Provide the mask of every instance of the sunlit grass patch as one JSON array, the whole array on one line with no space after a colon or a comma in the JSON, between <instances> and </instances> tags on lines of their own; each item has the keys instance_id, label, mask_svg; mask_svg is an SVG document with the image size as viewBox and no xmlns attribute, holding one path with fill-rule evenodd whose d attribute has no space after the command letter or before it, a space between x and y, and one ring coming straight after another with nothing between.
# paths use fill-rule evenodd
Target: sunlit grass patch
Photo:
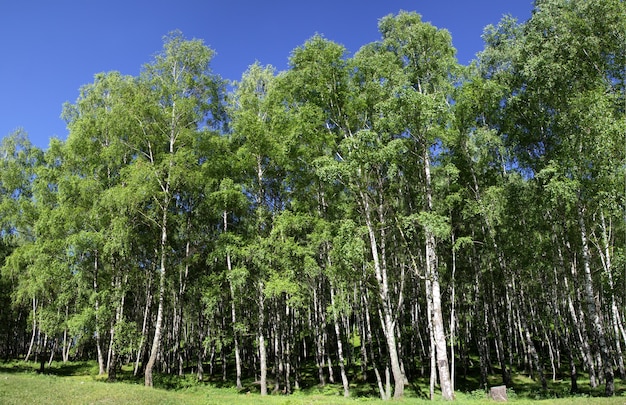
<instances>
[{"instance_id":1,"label":"sunlit grass patch","mask_svg":"<svg viewBox=\"0 0 626 405\"><path fill-rule=\"evenodd\" d=\"M289 405L322 404L389 404L377 398L377 388L356 379L351 382L351 398L344 399L341 384L308 385L290 395L275 393L264 397L260 396L257 382L251 379L243 380L244 388L240 390L216 377L207 376L204 381L198 382L195 374L190 373L182 377L155 374L155 388L144 388L142 376L134 377L130 366L124 366L118 373L119 379L117 383L106 383L106 375L99 377L97 363L92 361L67 363L55 362L47 366L43 375L37 372L39 364L16 361L8 363L0 363L0 404L191 404L247 404L254 405L271 404ZM548 381L548 390L542 390L540 383L521 373L513 373L513 386L507 389L509 404L533 404L580 405L597 404L626 405L626 384L618 378L615 382L617 396L610 398L602 398L603 386L593 389L588 386L589 380L579 379L580 393L574 395L569 394L569 380ZM402 400L390 402L397 404L418 404L445 403L437 390L434 401L428 400L428 378L423 378L415 381L408 387ZM494 403L485 390L478 388L468 389L472 383L462 389L457 389L455 404L477 405Z\"/></svg>"}]
</instances>

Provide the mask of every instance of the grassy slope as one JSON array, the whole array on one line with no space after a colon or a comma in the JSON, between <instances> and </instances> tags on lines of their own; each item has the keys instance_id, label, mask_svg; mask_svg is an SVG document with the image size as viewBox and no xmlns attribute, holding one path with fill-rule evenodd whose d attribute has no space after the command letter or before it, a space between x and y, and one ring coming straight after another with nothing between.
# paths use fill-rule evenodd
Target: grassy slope
<instances>
[{"instance_id":1,"label":"grassy slope","mask_svg":"<svg viewBox=\"0 0 626 405\"><path fill-rule=\"evenodd\" d=\"M290 396L274 395L262 398L256 393L241 393L233 388L217 388L210 384L190 384L186 389L170 390L145 388L141 385L124 382L116 383L106 383L95 376L97 371L91 363L81 363L54 366L46 371L54 374L39 375L31 370L37 367L22 363L9 365L0 365L0 404L184 404L252 404L256 405L269 404L353 404L357 403L384 404L381 400L367 398L345 399L338 395L340 389L327 388L322 390L310 389L306 393L300 392ZM508 402L516 404L607 404L626 405L626 396L617 396L613 398L603 398L584 396L536 401L531 387L528 391L522 391L526 385L531 386L533 382L521 379L517 383L517 393L511 395ZM457 392L457 404L495 404L490 400L486 400L481 392L467 393ZM433 402L419 398L411 398L409 392L406 399L392 403L413 404L427 404Z\"/></svg>"}]
</instances>

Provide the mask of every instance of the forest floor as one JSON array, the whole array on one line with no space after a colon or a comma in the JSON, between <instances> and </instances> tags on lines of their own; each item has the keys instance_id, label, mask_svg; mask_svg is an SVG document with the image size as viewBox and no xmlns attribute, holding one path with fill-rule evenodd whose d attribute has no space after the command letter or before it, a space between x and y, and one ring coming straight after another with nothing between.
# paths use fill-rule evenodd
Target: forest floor
<instances>
[{"instance_id":1,"label":"forest floor","mask_svg":"<svg viewBox=\"0 0 626 405\"><path fill-rule=\"evenodd\" d=\"M106 377L97 376L97 365L93 362L54 363L41 374L37 373L40 364L19 362L0 363L0 404L152 404L248 404L252 405L275 404L354 404L358 403L377 404L386 403L373 396L364 396L369 389L358 383L350 387L354 398L342 398L340 384L329 384L324 387L314 386L299 390L291 395L270 395L262 398L254 381L245 381L243 390L238 390L220 381L196 382L194 374L186 377L155 376L155 389L147 388L142 385L142 379L132 378L132 373L123 368L119 383L105 383ZM592 390L580 380L581 393L573 396L569 394L569 381L550 381L548 391L542 391L538 383L520 374L516 374L513 386L507 390L509 403L518 404L613 404L626 405L626 382L616 379L616 397L602 398L602 387ZM428 389L427 381L421 381L407 388L405 397L400 401L390 401L401 404L422 404L433 403L423 395ZM495 404L482 390L466 391L461 385L456 392L456 404Z\"/></svg>"}]
</instances>

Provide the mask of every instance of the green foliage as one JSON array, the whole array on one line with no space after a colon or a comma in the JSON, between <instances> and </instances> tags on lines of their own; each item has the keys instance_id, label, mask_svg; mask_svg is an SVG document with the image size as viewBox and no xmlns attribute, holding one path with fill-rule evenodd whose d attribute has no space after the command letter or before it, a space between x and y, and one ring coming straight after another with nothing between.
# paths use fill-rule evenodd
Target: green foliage
<instances>
[{"instance_id":1,"label":"green foliage","mask_svg":"<svg viewBox=\"0 0 626 405\"><path fill-rule=\"evenodd\" d=\"M119 355L123 356L126 355L132 355L138 348L141 337L139 330L135 322L125 320L117 321L115 325L113 346Z\"/></svg>"},{"instance_id":2,"label":"green foliage","mask_svg":"<svg viewBox=\"0 0 626 405\"><path fill-rule=\"evenodd\" d=\"M361 347L362 344L360 334L355 330L354 329L350 335L349 342L352 348L357 348Z\"/></svg>"},{"instance_id":3,"label":"green foliage","mask_svg":"<svg viewBox=\"0 0 626 405\"><path fill-rule=\"evenodd\" d=\"M432 212L428 212L422 211L417 216L417 220L419 224L423 227L429 232L433 234L437 237L442 239L449 237L451 230L449 218L442 216Z\"/></svg>"}]
</instances>

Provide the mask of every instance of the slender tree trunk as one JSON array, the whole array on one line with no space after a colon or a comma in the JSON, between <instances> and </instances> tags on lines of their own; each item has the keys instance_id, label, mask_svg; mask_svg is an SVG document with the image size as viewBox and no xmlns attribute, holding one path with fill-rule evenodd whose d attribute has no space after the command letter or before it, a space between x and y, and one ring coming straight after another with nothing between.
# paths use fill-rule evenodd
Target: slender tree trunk
<instances>
[{"instance_id":1,"label":"slender tree trunk","mask_svg":"<svg viewBox=\"0 0 626 405\"><path fill-rule=\"evenodd\" d=\"M224 350L225 345L223 337L220 337L222 350L220 352L220 357L222 368L222 381L225 382L227 381L227 365L226 354L226 350ZM222 319L222 330L225 330L224 317L220 315Z\"/></svg>"},{"instance_id":2,"label":"slender tree trunk","mask_svg":"<svg viewBox=\"0 0 626 405\"><path fill-rule=\"evenodd\" d=\"M205 335L204 328L202 320L202 316L200 314L198 324L198 330L197 357L196 361L197 363L196 377L197 381L202 382L204 379L204 368L203 364L205 353L205 349L203 345Z\"/></svg>"},{"instance_id":3,"label":"slender tree trunk","mask_svg":"<svg viewBox=\"0 0 626 405\"><path fill-rule=\"evenodd\" d=\"M547 383L545 378L545 374L543 369L543 365L539 357L534 344L532 340L528 326L524 320L522 326L524 332L524 336L526 340L529 355L537 370L543 390L547 390Z\"/></svg>"},{"instance_id":4,"label":"slender tree trunk","mask_svg":"<svg viewBox=\"0 0 626 405\"><path fill-rule=\"evenodd\" d=\"M480 319L477 324L478 331L477 336L477 341L480 369L480 383L482 389L487 390L488 386L488 376L489 372L488 367L489 361L489 345L487 340L488 326L488 316L487 301L485 297L486 293L481 290L485 288L485 283L478 268L475 268L474 295L477 303L476 307L477 313L480 309Z\"/></svg>"},{"instance_id":5,"label":"slender tree trunk","mask_svg":"<svg viewBox=\"0 0 626 405\"><path fill-rule=\"evenodd\" d=\"M65 307L65 317L66 323L64 328L62 344L61 353L62 351L62 359L63 363L65 363L69 361L69 354L71 343L70 345L68 333L67 321L69 317L69 307L67 304Z\"/></svg>"},{"instance_id":6,"label":"slender tree trunk","mask_svg":"<svg viewBox=\"0 0 626 405\"><path fill-rule=\"evenodd\" d=\"M451 350L450 357L451 359L450 378L451 389L454 393L455 381L455 355L456 335L455 324L456 326L455 299L455 286L456 282L455 278L456 270L456 260L455 237L454 230L451 235L452 249L452 263L451 286L451 303L450 326L450 332Z\"/></svg>"},{"instance_id":7,"label":"slender tree trunk","mask_svg":"<svg viewBox=\"0 0 626 405\"><path fill-rule=\"evenodd\" d=\"M155 329L152 346L149 359L146 365L144 373L145 379L145 386L152 387L153 385L153 369L157 359L158 353L160 348L164 309L164 303L166 283L166 256L167 234L167 204L165 204L163 208L163 214L161 230L160 261L159 303L158 305Z\"/></svg>"},{"instance_id":8,"label":"slender tree trunk","mask_svg":"<svg viewBox=\"0 0 626 405\"><path fill-rule=\"evenodd\" d=\"M387 269L383 257L379 252L379 243L372 218L372 211L370 205L369 199L362 190L360 195L370 242L370 247L373 260L376 279L378 283L380 299L381 299L383 316L382 320L383 324L383 331L386 340L392 372L394 380L394 398L402 398L404 391L404 382L405 378L400 367L395 335L395 320L392 311L391 299L389 290ZM380 214L383 215L382 207L379 207ZM382 235L380 244L384 238Z\"/></svg>"},{"instance_id":9,"label":"slender tree trunk","mask_svg":"<svg viewBox=\"0 0 626 405\"><path fill-rule=\"evenodd\" d=\"M165 174L166 179L160 179L158 173L155 173L158 178L163 198L159 205L161 212L161 216L160 227L161 235L159 247L160 263L159 301L154 335L150 355L144 371L145 381L145 386L153 387L153 369L155 365L160 348L163 325L165 292L166 288L167 268L168 222L168 210L173 197L171 196L172 176L174 161L175 146L178 130L178 119L176 105L174 100L171 107L171 118L169 128L169 146L168 150L169 156L168 167ZM154 157L150 151L150 158L152 165L155 165Z\"/></svg>"},{"instance_id":10,"label":"slender tree trunk","mask_svg":"<svg viewBox=\"0 0 626 405\"><path fill-rule=\"evenodd\" d=\"M236 373L236 386L238 390L242 388L241 378L242 376L242 370L239 343L239 335L237 323L237 318L234 287L232 282L229 283L230 288L231 302L231 317L233 332L233 337ZM230 250L227 250L226 257L227 270L229 274L232 272L232 265L230 253ZM227 211L223 211L223 220L224 232L228 232L228 216Z\"/></svg>"},{"instance_id":11,"label":"slender tree trunk","mask_svg":"<svg viewBox=\"0 0 626 405\"><path fill-rule=\"evenodd\" d=\"M143 315L142 330L140 341L137 353L135 362L133 375L136 376L138 375L140 368L140 361L144 356L144 352L145 352L148 324L150 316L150 311L152 300L152 272L149 272L148 277L148 281L146 287L146 299L144 311ZM141 364L142 369L146 364Z\"/></svg>"},{"instance_id":12,"label":"slender tree trunk","mask_svg":"<svg viewBox=\"0 0 626 405\"><path fill-rule=\"evenodd\" d=\"M454 394L450 377L450 373L447 352L447 346L444 328L440 289L435 237L432 231L426 227L425 231L426 237L426 276L430 281L432 304L433 331L437 358L437 365L442 396L446 400L450 400L454 399ZM424 167L427 207L427 211L431 212L433 208L432 201L432 195L429 151L425 147L424 156Z\"/></svg>"},{"instance_id":13,"label":"slender tree trunk","mask_svg":"<svg viewBox=\"0 0 626 405\"><path fill-rule=\"evenodd\" d=\"M385 390L377 363L373 347L373 336L372 331L369 304L368 298L367 291L363 291L362 295L364 308L363 311L365 315L366 340L363 344L369 345L371 358L372 366L374 370L379 391L382 400L386 400L390 398L389 394Z\"/></svg>"},{"instance_id":14,"label":"slender tree trunk","mask_svg":"<svg viewBox=\"0 0 626 405\"><path fill-rule=\"evenodd\" d=\"M264 333L264 320L265 316L263 282L259 281L259 313L258 320L259 322L257 335L259 348L260 376L260 392L262 396L267 395L267 352Z\"/></svg>"},{"instance_id":15,"label":"slender tree trunk","mask_svg":"<svg viewBox=\"0 0 626 405\"><path fill-rule=\"evenodd\" d=\"M272 332L271 337L273 341L274 351L273 349L274 359L274 364L273 371L275 378L275 384L273 393L279 392L284 368L280 340L282 332L281 316L278 308L279 304L277 299L273 299L275 318L271 324L271 330Z\"/></svg>"},{"instance_id":16,"label":"slender tree trunk","mask_svg":"<svg viewBox=\"0 0 626 405\"><path fill-rule=\"evenodd\" d=\"M114 324L111 328L111 340L109 354L109 359L107 368L109 381L115 381L116 379L117 366L119 359L118 350L115 346L115 326L121 324L124 318L124 314L125 298L126 298L125 291L123 287L128 281L128 273L124 273L123 277L118 276L116 277L115 290L119 297L115 314Z\"/></svg>"},{"instance_id":17,"label":"slender tree trunk","mask_svg":"<svg viewBox=\"0 0 626 405\"><path fill-rule=\"evenodd\" d=\"M289 301L289 297L287 297L287 302L285 305L285 314L286 324L284 329L282 341L283 347L283 353L285 365L285 394L292 394L291 377L293 368L291 351L292 345L291 343L294 339L294 327L295 321L293 317L293 310L288 303ZM296 380L295 379L297 385L297 378Z\"/></svg>"},{"instance_id":18,"label":"slender tree trunk","mask_svg":"<svg viewBox=\"0 0 626 405\"><path fill-rule=\"evenodd\" d=\"M600 312L599 304L597 305L593 286L593 282L591 269L590 256L586 227L583 216L584 212L582 207L579 202L578 209L578 218L582 243L583 263L585 275L585 293L589 315L591 319L600 352L601 359L603 367L605 382L605 395L610 396L614 396L614 379L612 361L606 340L603 321Z\"/></svg>"},{"instance_id":19,"label":"slender tree trunk","mask_svg":"<svg viewBox=\"0 0 626 405\"><path fill-rule=\"evenodd\" d=\"M555 356L552 343L542 322L541 328L543 329L545 342L548 346L548 351L551 365L552 375L552 382L556 381L556 375L557 371L555 365Z\"/></svg>"},{"instance_id":20,"label":"slender tree trunk","mask_svg":"<svg viewBox=\"0 0 626 405\"><path fill-rule=\"evenodd\" d=\"M238 331L236 311L235 298L234 288L231 282L230 286L231 298L231 316L233 327L234 352L235 356L236 374L236 385L237 389L241 389L242 387L241 379L242 375L242 371L241 358L239 344L239 335Z\"/></svg>"},{"instance_id":21,"label":"slender tree trunk","mask_svg":"<svg viewBox=\"0 0 626 405\"><path fill-rule=\"evenodd\" d=\"M572 351L570 351L569 361L570 369L570 381L571 385L570 389L570 393L574 394L578 392L578 388L577 377L578 377L576 363L575 358Z\"/></svg>"},{"instance_id":22,"label":"slender tree trunk","mask_svg":"<svg viewBox=\"0 0 626 405\"><path fill-rule=\"evenodd\" d=\"M337 349L343 388L344 392L344 397L350 397L349 384L345 368L345 360L343 352L343 345L341 337L340 326L338 319L337 313L337 309L335 306L335 298L334 287L331 286L330 293L331 301L331 305L333 309L333 315L334 327L337 339Z\"/></svg>"},{"instance_id":23,"label":"slender tree trunk","mask_svg":"<svg viewBox=\"0 0 626 405\"><path fill-rule=\"evenodd\" d=\"M615 297L613 292L611 292L612 319L612 321L614 332L615 348L618 366L621 380L626 380L626 371L624 363L623 354L620 337L620 315L615 301Z\"/></svg>"},{"instance_id":24,"label":"slender tree trunk","mask_svg":"<svg viewBox=\"0 0 626 405\"><path fill-rule=\"evenodd\" d=\"M171 361L178 366L178 375L183 377L184 371L184 363L181 339L183 324L183 302L186 291L187 280L189 272L189 265L191 253L191 243L188 239L185 245L185 264L179 269L178 280L178 290L175 296L174 309L174 315L172 318L172 357ZM188 219L187 229L190 229L189 221Z\"/></svg>"},{"instance_id":25,"label":"slender tree trunk","mask_svg":"<svg viewBox=\"0 0 626 405\"><path fill-rule=\"evenodd\" d=\"M45 364L46 360L45 357L45 353L48 343L48 335L46 334L45 333L43 343L39 345L38 352L38 358L40 365L39 373L43 374L45 369Z\"/></svg>"},{"instance_id":26,"label":"slender tree trunk","mask_svg":"<svg viewBox=\"0 0 626 405\"><path fill-rule=\"evenodd\" d=\"M313 288L314 312L313 317L316 347L316 363L318 371L319 386L325 386L324 364L325 352L324 347L323 330L325 326L325 317L320 296L322 292L321 288L322 282L321 277L317 284L317 288Z\"/></svg>"},{"instance_id":27,"label":"slender tree trunk","mask_svg":"<svg viewBox=\"0 0 626 405\"><path fill-rule=\"evenodd\" d=\"M326 362L328 370L330 383L335 383L333 367L332 362L330 355L327 350L326 355ZM325 331L325 335L324 342L328 344L328 335Z\"/></svg>"},{"instance_id":28,"label":"slender tree trunk","mask_svg":"<svg viewBox=\"0 0 626 405\"><path fill-rule=\"evenodd\" d=\"M509 373L506 357L506 351L502 336L501 328L499 324L502 318L498 309L498 299L495 294L496 288L492 278L492 285L490 299L491 297L491 327L495 335L495 346L498 359L501 369L501 373L503 380L503 384L510 386L511 384L510 371Z\"/></svg>"},{"instance_id":29,"label":"slender tree trunk","mask_svg":"<svg viewBox=\"0 0 626 405\"><path fill-rule=\"evenodd\" d=\"M454 394L452 390L447 353L447 349L441 303L440 287L438 277L438 272L436 271L430 273L432 278L431 282L433 305L433 336L435 344L437 361L437 366L441 390L443 398L447 400L454 400ZM427 255L430 253L427 250Z\"/></svg>"},{"instance_id":30,"label":"slender tree trunk","mask_svg":"<svg viewBox=\"0 0 626 405\"><path fill-rule=\"evenodd\" d=\"M590 382L590 386L594 389L597 385L595 367L592 354L584 319L582 315L582 311L579 311L582 316L578 317L576 307L579 307L579 299L580 293L576 282L577 274L576 263L573 259L570 266L570 271L574 281L573 292L570 292L570 289L567 275L564 272L563 279L565 288L568 292L566 296L568 309L572 320L572 324L580 345L578 346L580 350L582 359L588 370ZM561 267L565 267L563 256L560 247L557 251ZM567 240L564 246L571 252L570 245ZM572 296L577 297L576 306Z\"/></svg>"},{"instance_id":31,"label":"slender tree trunk","mask_svg":"<svg viewBox=\"0 0 626 405\"><path fill-rule=\"evenodd\" d=\"M600 252L610 290L611 311L611 315L614 337L614 344L617 360L618 367L621 379L626 379L626 374L620 337L620 316L615 297L615 288L612 275L613 267L612 269L611 251L609 242L610 238L610 228L607 228L605 216L602 210L600 214L601 219L602 241L602 246ZM626 342L626 336L624 338Z\"/></svg>"},{"instance_id":32,"label":"slender tree trunk","mask_svg":"<svg viewBox=\"0 0 626 405\"><path fill-rule=\"evenodd\" d=\"M425 294L427 306L427 315L429 339L429 352L428 350L430 364L429 385L429 398L434 401L435 398L435 388L437 381L437 372L436 349L433 320L433 308L432 291L431 280L426 276L425 283Z\"/></svg>"},{"instance_id":33,"label":"slender tree trunk","mask_svg":"<svg viewBox=\"0 0 626 405\"><path fill-rule=\"evenodd\" d=\"M94 305L95 313L95 333L97 354L97 358L99 367L99 375L105 374L105 368L104 359L102 351L102 346L100 328L99 323L100 319L99 314L99 300L98 293L99 295L98 284L99 262L99 256L97 251L95 252L94 267L93 286L96 297Z\"/></svg>"},{"instance_id":34,"label":"slender tree trunk","mask_svg":"<svg viewBox=\"0 0 626 405\"><path fill-rule=\"evenodd\" d=\"M153 385L153 369L156 362L160 346L163 319L165 287L165 277L162 273L159 278L161 278L159 290L159 303L157 311L157 315L154 335L149 358L144 371L145 382L145 386L152 387Z\"/></svg>"},{"instance_id":35,"label":"slender tree trunk","mask_svg":"<svg viewBox=\"0 0 626 405\"><path fill-rule=\"evenodd\" d=\"M498 300L495 296L496 287L493 283L493 277L492 275L491 302L491 310L493 315L491 320L493 330L496 335L496 348L498 360L500 365L504 385L511 385L511 377L509 368L507 364L507 352L510 357L510 351L505 346L503 341L501 329L498 324L499 319L497 310L498 306ZM481 226L483 234L488 236L498 260L499 269L503 277L506 277L507 269L504 255L500 248L496 239L495 231L488 216L483 213L482 218L485 226ZM473 166L469 166L473 182L475 198L478 203L482 203L481 190ZM509 306L510 300L508 296L508 288L505 286L505 291L507 306ZM507 172L503 170L503 176ZM508 320L512 319L509 315ZM513 334L509 332L509 335Z\"/></svg>"},{"instance_id":36,"label":"slender tree trunk","mask_svg":"<svg viewBox=\"0 0 626 405\"><path fill-rule=\"evenodd\" d=\"M33 351L34 344L37 333L37 301L35 297L33 297L32 302L32 321L33 319L32 327L32 331L31 338L29 346L26 357L25 358L25 362L29 362L28 361Z\"/></svg>"},{"instance_id":37,"label":"slender tree trunk","mask_svg":"<svg viewBox=\"0 0 626 405\"><path fill-rule=\"evenodd\" d=\"M361 305L361 310L358 314L359 322L359 331L361 342L360 348L361 360L361 376L363 384L368 382L367 370L368 372L368 351L366 343L367 340L366 337L367 332L363 315L363 308ZM362 298L361 300L360 300L362 305Z\"/></svg>"},{"instance_id":38,"label":"slender tree trunk","mask_svg":"<svg viewBox=\"0 0 626 405\"><path fill-rule=\"evenodd\" d=\"M53 342L51 350L50 349L50 354L48 362L48 367L50 367L52 362L54 358L54 354L56 351L58 347L58 338L55 338Z\"/></svg>"}]
</instances>

